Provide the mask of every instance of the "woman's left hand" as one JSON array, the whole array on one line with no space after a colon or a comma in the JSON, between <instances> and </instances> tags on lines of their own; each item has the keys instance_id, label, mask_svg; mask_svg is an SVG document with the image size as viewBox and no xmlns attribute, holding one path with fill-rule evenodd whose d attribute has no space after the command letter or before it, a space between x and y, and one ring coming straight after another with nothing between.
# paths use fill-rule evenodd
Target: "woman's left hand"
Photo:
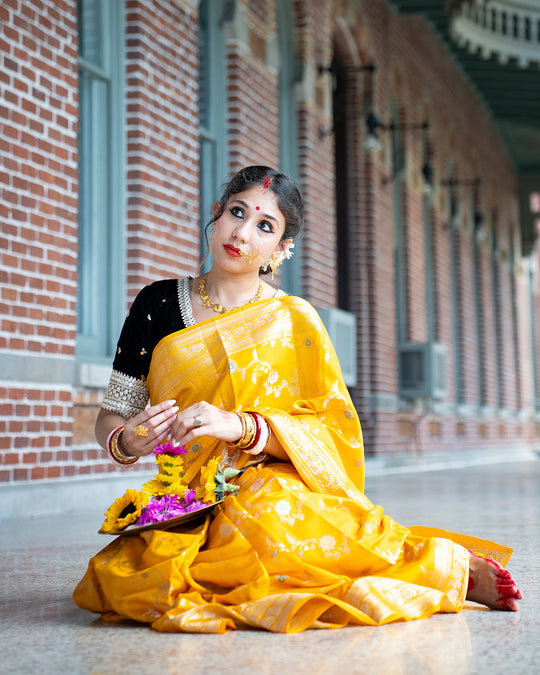
<instances>
[{"instance_id":1,"label":"woman's left hand","mask_svg":"<svg viewBox=\"0 0 540 675\"><path fill-rule=\"evenodd\" d=\"M237 414L222 410L203 400L177 413L176 417L170 428L170 434L176 445L183 445L201 436L210 436L223 441L235 442L242 436L243 431L242 422Z\"/></svg>"}]
</instances>

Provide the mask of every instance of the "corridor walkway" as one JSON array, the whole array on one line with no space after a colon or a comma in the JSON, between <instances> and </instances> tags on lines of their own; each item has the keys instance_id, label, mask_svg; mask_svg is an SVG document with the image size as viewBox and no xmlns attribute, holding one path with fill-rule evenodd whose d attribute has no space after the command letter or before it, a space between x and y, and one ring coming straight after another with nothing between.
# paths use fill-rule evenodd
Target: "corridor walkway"
<instances>
[{"instance_id":1,"label":"corridor walkway","mask_svg":"<svg viewBox=\"0 0 540 675\"><path fill-rule=\"evenodd\" d=\"M519 614L490 611L472 604L459 615L438 615L427 620L377 627L353 627L335 631L312 630L298 635L280 635L251 631L214 635L162 635L135 625L103 625L95 616L78 609L71 600L71 592L86 569L88 558L108 541L96 532L107 504L89 504L85 517L58 516L0 523L0 620L1 630L0 673L136 674L250 674L329 673L369 675L495 673L532 674L540 673L540 460L445 470L368 476L366 492L373 502L382 504L388 513L404 524L425 524L496 540L515 548L509 567L524 594Z\"/></svg>"}]
</instances>

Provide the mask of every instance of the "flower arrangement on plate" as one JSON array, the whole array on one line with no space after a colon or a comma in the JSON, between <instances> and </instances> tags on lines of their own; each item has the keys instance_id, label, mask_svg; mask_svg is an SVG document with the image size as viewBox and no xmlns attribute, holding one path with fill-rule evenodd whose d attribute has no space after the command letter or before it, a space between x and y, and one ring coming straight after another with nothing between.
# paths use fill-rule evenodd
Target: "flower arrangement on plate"
<instances>
[{"instance_id":1,"label":"flower arrangement on plate","mask_svg":"<svg viewBox=\"0 0 540 675\"><path fill-rule=\"evenodd\" d=\"M99 532L105 534L125 534L153 528L165 529L190 520L210 510L223 500L227 494L232 494L238 491L239 487L226 482L240 473L237 469L228 468L222 469L217 458L213 458L201 470L201 485L193 489L183 482L185 448L168 442L156 447L153 451L158 471L152 479L144 484L142 490L128 489L122 497L117 498L105 513L105 519Z\"/></svg>"}]
</instances>

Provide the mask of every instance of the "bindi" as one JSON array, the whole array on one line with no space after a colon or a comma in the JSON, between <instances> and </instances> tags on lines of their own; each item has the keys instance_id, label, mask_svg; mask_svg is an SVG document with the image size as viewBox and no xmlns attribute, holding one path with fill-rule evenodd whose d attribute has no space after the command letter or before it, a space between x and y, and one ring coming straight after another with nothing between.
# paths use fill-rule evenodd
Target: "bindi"
<instances>
[{"instance_id":1,"label":"bindi","mask_svg":"<svg viewBox=\"0 0 540 675\"><path fill-rule=\"evenodd\" d=\"M257 206L255 207L258 212L260 209L260 208L261 207Z\"/></svg>"}]
</instances>

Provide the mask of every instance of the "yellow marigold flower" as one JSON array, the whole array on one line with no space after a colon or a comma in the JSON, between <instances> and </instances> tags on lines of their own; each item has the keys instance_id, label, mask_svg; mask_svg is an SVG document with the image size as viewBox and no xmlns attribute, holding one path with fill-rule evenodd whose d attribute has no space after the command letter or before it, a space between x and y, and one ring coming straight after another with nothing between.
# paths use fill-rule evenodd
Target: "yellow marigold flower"
<instances>
[{"instance_id":1,"label":"yellow marigold flower","mask_svg":"<svg viewBox=\"0 0 540 675\"><path fill-rule=\"evenodd\" d=\"M162 489L164 494L177 495L183 495L186 489L185 484L180 480L171 480L169 481L162 481Z\"/></svg>"},{"instance_id":2,"label":"yellow marigold flower","mask_svg":"<svg viewBox=\"0 0 540 675\"><path fill-rule=\"evenodd\" d=\"M161 473L172 473L176 475L180 474L183 471L184 461L183 457L179 455L174 456L164 454L156 456L155 462L158 466Z\"/></svg>"},{"instance_id":3,"label":"yellow marigold flower","mask_svg":"<svg viewBox=\"0 0 540 675\"><path fill-rule=\"evenodd\" d=\"M142 509L149 502L149 496L143 492L139 492L133 489L128 489L122 497L117 498L105 513L106 518L101 528L101 531L107 533L125 529L129 525L137 521L141 514Z\"/></svg>"},{"instance_id":4,"label":"yellow marigold flower","mask_svg":"<svg viewBox=\"0 0 540 675\"><path fill-rule=\"evenodd\" d=\"M182 474L181 467L177 467L179 469L170 471L168 470L161 473L155 475L156 479L170 482L171 480L178 481L182 479Z\"/></svg>"},{"instance_id":5,"label":"yellow marigold flower","mask_svg":"<svg viewBox=\"0 0 540 675\"><path fill-rule=\"evenodd\" d=\"M219 470L219 459L216 457L209 461L207 466L201 468L201 486L204 492L201 496L204 502L214 503L216 499L215 491L216 487L215 476Z\"/></svg>"},{"instance_id":6,"label":"yellow marigold flower","mask_svg":"<svg viewBox=\"0 0 540 675\"><path fill-rule=\"evenodd\" d=\"M209 461L207 465L201 468L201 478L204 482L211 476L215 476L219 469L219 457L214 457Z\"/></svg>"},{"instance_id":7,"label":"yellow marigold flower","mask_svg":"<svg viewBox=\"0 0 540 675\"><path fill-rule=\"evenodd\" d=\"M163 487L162 483L155 478L148 481L143 484L143 490L151 496L161 496L164 494Z\"/></svg>"},{"instance_id":8,"label":"yellow marigold flower","mask_svg":"<svg viewBox=\"0 0 540 675\"><path fill-rule=\"evenodd\" d=\"M216 497L215 492L216 486L213 476L208 481L203 487L204 492L201 497L203 502L208 503L212 503L216 502Z\"/></svg>"},{"instance_id":9,"label":"yellow marigold flower","mask_svg":"<svg viewBox=\"0 0 540 675\"><path fill-rule=\"evenodd\" d=\"M160 497L169 494L173 494L182 495L186 488L186 486L182 479L171 476L166 476L159 474L152 479L143 484L143 490L153 497Z\"/></svg>"}]
</instances>

